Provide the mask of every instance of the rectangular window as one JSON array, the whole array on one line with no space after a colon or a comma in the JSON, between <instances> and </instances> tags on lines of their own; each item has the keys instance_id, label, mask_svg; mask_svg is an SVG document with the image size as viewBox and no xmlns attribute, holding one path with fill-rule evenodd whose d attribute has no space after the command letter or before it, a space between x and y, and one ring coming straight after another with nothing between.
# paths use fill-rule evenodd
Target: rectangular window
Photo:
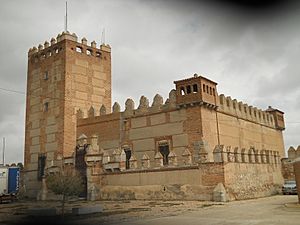
<instances>
[{"instance_id":1,"label":"rectangular window","mask_svg":"<svg viewBox=\"0 0 300 225\"><path fill-rule=\"evenodd\" d=\"M83 49L81 47L77 46L76 47L76 52L81 53L83 53Z\"/></svg>"},{"instance_id":2,"label":"rectangular window","mask_svg":"<svg viewBox=\"0 0 300 225\"><path fill-rule=\"evenodd\" d=\"M163 158L163 165L167 165L169 164L168 160L168 156L170 152L169 149L169 145L166 143L162 144L159 144L159 152L162 154Z\"/></svg>"},{"instance_id":3,"label":"rectangular window","mask_svg":"<svg viewBox=\"0 0 300 225\"><path fill-rule=\"evenodd\" d=\"M40 156L39 154L38 161L38 179L40 182L45 174L46 158L47 157L43 154L41 154Z\"/></svg>"},{"instance_id":4,"label":"rectangular window","mask_svg":"<svg viewBox=\"0 0 300 225\"><path fill-rule=\"evenodd\" d=\"M46 112L49 110L49 102L45 102L44 104L43 111Z\"/></svg>"},{"instance_id":5,"label":"rectangular window","mask_svg":"<svg viewBox=\"0 0 300 225\"><path fill-rule=\"evenodd\" d=\"M187 92L187 94L190 94L191 92L191 86L189 84L186 88Z\"/></svg>"},{"instance_id":6,"label":"rectangular window","mask_svg":"<svg viewBox=\"0 0 300 225\"><path fill-rule=\"evenodd\" d=\"M130 149L124 149L124 150L126 157L126 169L130 169L130 165L131 151Z\"/></svg>"},{"instance_id":7,"label":"rectangular window","mask_svg":"<svg viewBox=\"0 0 300 225\"><path fill-rule=\"evenodd\" d=\"M44 74L44 80L48 80L49 77L48 72L49 71L45 71Z\"/></svg>"},{"instance_id":8,"label":"rectangular window","mask_svg":"<svg viewBox=\"0 0 300 225\"><path fill-rule=\"evenodd\" d=\"M197 93L198 92L198 88L197 84L194 84L193 87L193 93Z\"/></svg>"}]
</instances>

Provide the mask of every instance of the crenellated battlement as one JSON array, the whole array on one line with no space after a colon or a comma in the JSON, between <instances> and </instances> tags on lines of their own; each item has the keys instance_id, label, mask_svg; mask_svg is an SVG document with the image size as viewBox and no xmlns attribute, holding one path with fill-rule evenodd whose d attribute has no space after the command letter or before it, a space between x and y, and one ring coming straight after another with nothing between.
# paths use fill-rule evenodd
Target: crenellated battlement
<instances>
[{"instance_id":1,"label":"crenellated battlement","mask_svg":"<svg viewBox=\"0 0 300 225\"><path fill-rule=\"evenodd\" d=\"M111 151L107 151L100 145L98 145L97 136L93 134L90 138L83 135L79 135L85 137L85 143L88 143L88 147L87 151L86 160L87 165L93 166L98 160L103 167L104 171L109 172L117 171L122 172L138 170L157 169L180 167L198 166L199 164L214 163L232 163L255 164L269 164L275 166L279 166L281 157L278 151L274 150L260 149L256 149L253 147L240 149L237 147L218 145L214 147L212 160L207 160L208 152L191 153L189 147L184 148L181 152L175 153L171 148L168 157L168 165L163 165L163 156L159 151L154 154L145 153L137 154L134 150L131 156L128 160L129 166L125 168L126 160L126 155L125 151L128 146L121 146ZM198 153L198 156L194 155Z\"/></svg>"},{"instance_id":2,"label":"crenellated battlement","mask_svg":"<svg viewBox=\"0 0 300 225\"><path fill-rule=\"evenodd\" d=\"M125 107L124 111L121 111L119 103L115 102L112 108L112 113L108 114L106 113L107 109L103 104L99 109L95 109L92 105L89 110L76 109L77 119L81 119L94 118L96 119L100 117L104 119L105 118L109 118L118 113L122 113L126 117L131 117L149 114L157 113L174 109L176 109L176 92L174 89L169 92L169 98L166 99L165 103L163 103L163 97L157 93L154 97L150 107L149 99L142 95L140 98L139 104L137 108L135 108L135 104L132 99L128 98L125 103Z\"/></svg>"},{"instance_id":3,"label":"crenellated battlement","mask_svg":"<svg viewBox=\"0 0 300 225\"><path fill-rule=\"evenodd\" d=\"M242 102L235 99L232 100L230 96L225 96L224 94L220 94L222 95L219 95L219 105L218 110L219 112L223 112L227 114L253 122L257 123L274 128L276 127L275 122L274 115L265 110L258 109L257 107L250 106L247 104Z\"/></svg>"},{"instance_id":4,"label":"crenellated battlement","mask_svg":"<svg viewBox=\"0 0 300 225\"><path fill-rule=\"evenodd\" d=\"M290 146L287 152L288 154L288 159L293 160L294 160L299 157L300 157L300 145L296 148L295 148L292 146Z\"/></svg>"},{"instance_id":5,"label":"crenellated battlement","mask_svg":"<svg viewBox=\"0 0 300 225\"><path fill-rule=\"evenodd\" d=\"M101 58L101 52L106 52L110 53L111 51L111 47L107 44L103 44L98 47L100 48L97 48L97 43L94 41L92 41L89 46L86 38L84 36L81 40L81 43L78 42L78 38L76 34L74 33L71 34L68 30L67 32L63 32L59 34L58 34L56 38L51 38L50 42L46 41L45 40L44 44L39 44L38 47L35 46L29 49L28 54L28 58L32 58L34 62L38 62L38 61L52 56L57 54L63 50L63 46L62 45L63 41L67 40L75 43L74 47L70 48L74 51L78 53L85 54L89 56L93 56L96 57Z\"/></svg>"}]
</instances>

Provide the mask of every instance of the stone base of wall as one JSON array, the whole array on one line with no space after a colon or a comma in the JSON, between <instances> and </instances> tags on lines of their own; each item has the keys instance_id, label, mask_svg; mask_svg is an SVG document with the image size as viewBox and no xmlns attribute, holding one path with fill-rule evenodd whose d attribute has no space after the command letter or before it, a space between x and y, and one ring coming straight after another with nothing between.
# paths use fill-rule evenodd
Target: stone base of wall
<instances>
[{"instance_id":1,"label":"stone base of wall","mask_svg":"<svg viewBox=\"0 0 300 225\"><path fill-rule=\"evenodd\" d=\"M269 196L280 193L280 190L283 183L283 179L281 173L281 164L276 164L238 163L228 162L226 163L206 163L200 164L197 168L175 169L164 171L159 170L155 171L137 171L129 173L123 173L103 174L105 182L99 189L99 194L95 199L110 200L117 200L132 199L141 200L145 199L149 200L153 199L174 200L213 200L213 190L219 183L223 184L226 190L226 195L229 201L256 198Z\"/></svg>"},{"instance_id":2,"label":"stone base of wall","mask_svg":"<svg viewBox=\"0 0 300 225\"><path fill-rule=\"evenodd\" d=\"M280 193L283 182L283 178L281 172L281 164L264 164L246 163L226 163L224 167L225 175L225 186L228 196L230 200L238 200L256 198L268 196Z\"/></svg>"},{"instance_id":3,"label":"stone base of wall","mask_svg":"<svg viewBox=\"0 0 300 225\"><path fill-rule=\"evenodd\" d=\"M42 182L37 180L37 171L22 171L21 177L22 177L21 183L20 186L20 190L22 193L22 198L37 199L38 194L41 189Z\"/></svg>"},{"instance_id":4,"label":"stone base of wall","mask_svg":"<svg viewBox=\"0 0 300 225\"><path fill-rule=\"evenodd\" d=\"M101 188L99 199L104 200L205 200L209 201L212 200L212 193L213 189L212 187L208 187L197 185L184 185L175 184L171 185L157 185L135 186L106 186Z\"/></svg>"},{"instance_id":5,"label":"stone base of wall","mask_svg":"<svg viewBox=\"0 0 300 225\"><path fill-rule=\"evenodd\" d=\"M252 188L246 189L238 193L237 194L236 190L232 190L230 187L226 187L227 197L228 195L228 200L232 201L237 200L253 199L257 198L266 197L278 194L281 192L281 185L262 184L261 186Z\"/></svg>"}]
</instances>

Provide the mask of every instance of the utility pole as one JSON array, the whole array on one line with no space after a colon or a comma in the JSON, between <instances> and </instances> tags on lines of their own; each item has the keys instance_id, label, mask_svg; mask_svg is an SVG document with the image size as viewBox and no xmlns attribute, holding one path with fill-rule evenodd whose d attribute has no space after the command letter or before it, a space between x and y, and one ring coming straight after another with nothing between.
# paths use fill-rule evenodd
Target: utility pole
<instances>
[{"instance_id":1,"label":"utility pole","mask_svg":"<svg viewBox=\"0 0 300 225\"><path fill-rule=\"evenodd\" d=\"M5 137L3 137L3 143L2 156L2 161L4 167L5 164Z\"/></svg>"}]
</instances>

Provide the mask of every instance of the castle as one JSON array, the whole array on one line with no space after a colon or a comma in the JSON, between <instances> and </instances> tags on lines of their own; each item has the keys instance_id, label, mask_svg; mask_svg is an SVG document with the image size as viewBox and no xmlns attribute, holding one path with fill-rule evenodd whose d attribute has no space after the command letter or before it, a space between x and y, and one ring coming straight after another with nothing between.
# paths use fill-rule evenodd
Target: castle
<instances>
[{"instance_id":1,"label":"castle","mask_svg":"<svg viewBox=\"0 0 300 225\"><path fill-rule=\"evenodd\" d=\"M175 87L169 94L169 98L164 101L160 95L155 95L151 104L145 96L141 97L137 107L132 99L127 99L124 112L118 103L111 104L111 47L102 43L98 49L95 41L88 45L84 37L80 44L76 35L64 31L51 41L30 49L28 53L28 65L25 144L25 174L26 194L30 197L37 197L44 188L42 181L48 173L57 171L63 164L80 171L85 180L86 189L85 194L88 199L186 199L211 200L217 198L218 193L224 193L229 200L266 196L276 192L276 188L282 184L281 165L280 159L285 156L282 132L285 128L283 112L270 107L265 111L217 93L217 83L205 77L196 74L186 79L174 81Z\"/></svg>"}]
</instances>

